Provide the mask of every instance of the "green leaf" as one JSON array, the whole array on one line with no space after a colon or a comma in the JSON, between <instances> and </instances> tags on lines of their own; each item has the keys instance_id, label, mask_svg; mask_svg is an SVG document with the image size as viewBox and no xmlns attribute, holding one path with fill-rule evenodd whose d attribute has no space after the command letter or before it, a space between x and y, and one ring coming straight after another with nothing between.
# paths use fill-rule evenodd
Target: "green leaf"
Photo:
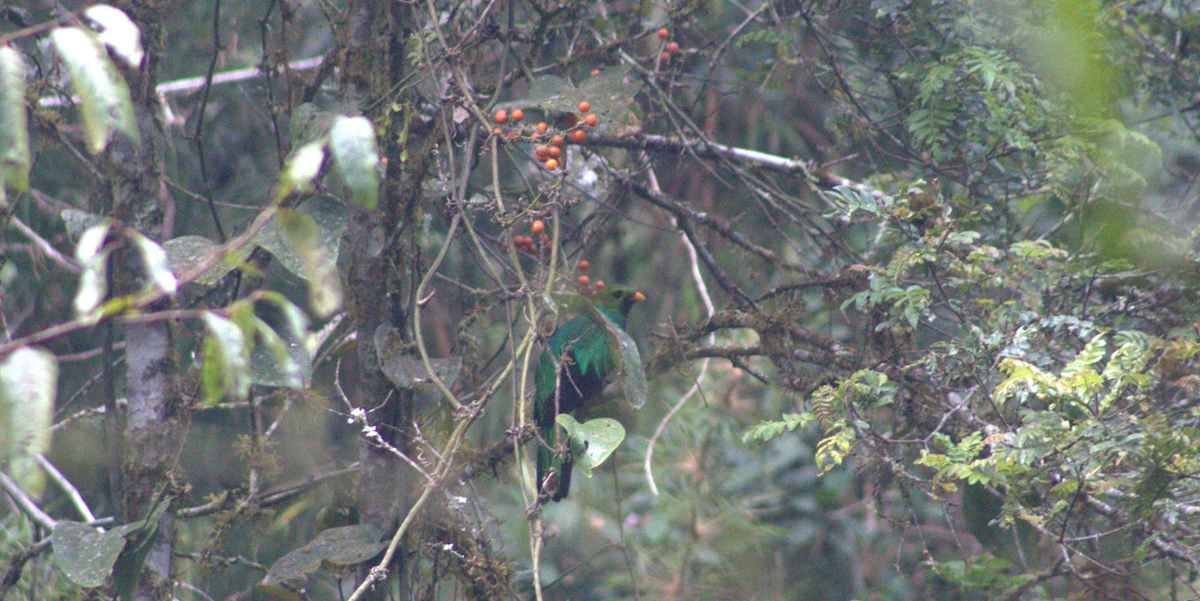
<instances>
[{"instance_id":1,"label":"green leaf","mask_svg":"<svg viewBox=\"0 0 1200 601\"><path fill-rule=\"evenodd\" d=\"M256 384L275 386L284 386L297 389L307 387L311 374L311 357L304 346L302 338L292 337L286 340L264 321L255 316L253 323L260 342L252 351L250 361L252 382Z\"/></svg>"},{"instance_id":2,"label":"green leaf","mask_svg":"<svg viewBox=\"0 0 1200 601\"><path fill-rule=\"evenodd\" d=\"M218 402L228 394L237 399L242 399L248 394L250 385L249 368L250 354L243 329L232 320L212 312L203 312L203 318L208 334L204 343L204 359L201 371L204 395L203 405L210 405Z\"/></svg>"},{"instance_id":3,"label":"green leaf","mask_svg":"<svg viewBox=\"0 0 1200 601\"><path fill-rule=\"evenodd\" d=\"M74 307L77 315L82 316L91 315L99 308L107 293L107 261L110 250L104 244L112 224L109 220L84 230L76 247L76 258L84 266L74 301Z\"/></svg>"},{"instance_id":4,"label":"green leaf","mask_svg":"<svg viewBox=\"0 0 1200 601\"><path fill-rule=\"evenodd\" d=\"M625 430L619 422L610 418L599 418L580 423L569 414L559 414L556 418L557 423L563 427L569 435L576 466L588 477L592 477L592 470L600 465L618 448L625 438Z\"/></svg>"},{"instance_id":5,"label":"green leaf","mask_svg":"<svg viewBox=\"0 0 1200 601\"><path fill-rule=\"evenodd\" d=\"M366 524L331 528L320 532L315 539L305 545L286 554L272 565L260 584L266 586L285 582L302 580L328 564L336 568L361 563L378 554L387 546L387 541L379 541L384 533L378 527Z\"/></svg>"},{"instance_id":6,"label":"green leaf","mask_svg":"<svg viewBox=\"0 0 1200 601\"><path fill-rule=\"evenodd\" d=\"M108 576L112 573L113 567L126 544L126 535L139 528L141 524L128 524L103 532L86 524L61 519L56 525L51 535L54 562L70 579L81 587L94 588L102 586Z\"/></svg>"},{"instance_id":7,"label":"green leaf","mask_svg":"<svg viewBox=\"0 0 1200 601\"><path fill-rule=\"evenodd\" d=\"M24 191L28 189L28 175L32 163L29 144L25 98L25 65L20 53L14 48L7 46L0 46L0 201L3 201L4 186L8 185L17 190Z\"/></svg>"},{"instance_id":8,"label":"green leaf","mask_svg":"<svg viewBox=\"0 0 1200 601\"><path fill-rule=\"evenodd\" d=\"M379 160L374 129L370 121L364 117L353 117L339 116L335 120L329 134L332 153L356 205L372 210L377 204L379 181Z\"/></svg>"},{"instance_id":9,"label":"green leaf","mask_svg":"<svg viewBox=\"0 0 1200 601\"><path fill-rule=\"evenodd\" d=\"M163 293L170 295L176 292L178 283L171 269L167 254L162 246L134 229L127 229L127 235L134 243L139 252L146 270L147 278L151 284Z\"/></svg>"},{"instance_id":10,"label":"green leaf","mask_svg":"<svg viewBox=\"0 0 1200 601\"><path fill-rule=\"evenodd\" d=\"M318 141L304 145L297 149L289 156L284 168L281 172L278 198L281 199L293 193L302 193L311 192L314 188L314 183L320 172L326 157L323 142Z\"/></svg>"},{"instance_id":11,"label":"green leaf","mask_svg":"<svg viewBox=\"0 0 1200 601\"><path fill-rule=\"evenodd\" d=\"M114 65L108 60L106 51L94 34L79 27L63 27L51 32L50 37L59 56L67 66L75 91L81 98L80 105L89 150L94 154L102 152L106 147L113 129L121 131L136 141L139 136L129 91L124 79L118 74Z\"/></svg>"},{"instance_id":12,"label":"green leaf","mask_svg":"<svg viewBox=\"0 0 1200 601\"><path fill-rule=\"evenodd\" d=\"M167 241L162 245L171 271L175 273L184 273L205 262L219 249L218 245L203 236L193 235L185 235ZM243 264L253 250L252 246L246 245L228 254L218 263L204 272L193 281L205 286L212 286L218 284L224 276L238 265Z\"/></svg>"},{"instance_id":13,"label":"green leaf","mask_svg":"<svg viewBox=\"0 0 1200 601\"><path fill-rule=\"evenodd\" d=\"M25 492L37 496L41 494L44 484L43 473L36 456L48 450L51 438L50 428L58 384L58 367L54 355L43 349L26 347L15 350L0 362L0 455L9 475Z\"/></svg>"},{"instance_id":14,"label":"green leaf","mask_svg":"<svg viewBox=\"0 0 1200 601\"><path fill-rule=\"evenodd\" d=\"M121 59L131 68L137 68L142 64L144 53L141 42L141 33L136 24L121 10L105 4L96 4L85 10L84 14L91 23L100 42L114 55Z\"/></svg>"},{"instance_id":15,"label":"green leaf","mask_svg":"<svg viewBox=\"0 0 1200 601\"><path fill-rule=\"evenodd\" d=\"M339 308L342 301L342 292L336 264L341 237L346 221L345 206L323 195L308 200L296 209L280 210L276 218L266 225L253 241L273 254L286 269L309 282L310 303L319 317L326 317Z\"/></svg>"}]
</instances>

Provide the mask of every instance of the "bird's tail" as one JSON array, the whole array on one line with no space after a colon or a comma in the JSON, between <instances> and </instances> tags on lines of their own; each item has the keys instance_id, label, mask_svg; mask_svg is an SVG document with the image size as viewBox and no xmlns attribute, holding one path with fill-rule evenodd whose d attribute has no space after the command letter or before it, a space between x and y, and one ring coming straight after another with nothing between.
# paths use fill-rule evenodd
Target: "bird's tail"
<instances>
[{"instance_id":1,"label":"bird's tail","mask_svg":"<svg viewBox=\"0 0 1200 601\"><path fill-rule=\"evenodd\" d=\"M550 493L552 501L560 501L568 495L573 465L573 460L568 445L558 445L559 428L556 424L552 424L548 427L542 429L541 435L546 444L538 444L537 453L537 476L536 485L539 489L539 494L543 487ZM557 452L560 446L565 447L565 455ZM547 483L546 479L553 474L552 482Z\"/></svg>"}]
</instances>

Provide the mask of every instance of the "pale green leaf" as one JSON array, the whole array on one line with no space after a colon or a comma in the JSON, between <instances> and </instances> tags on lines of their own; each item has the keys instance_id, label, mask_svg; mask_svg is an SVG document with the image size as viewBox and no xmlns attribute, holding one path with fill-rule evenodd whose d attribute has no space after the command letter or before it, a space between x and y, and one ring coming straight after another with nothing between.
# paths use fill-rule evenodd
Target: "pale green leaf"
<instances>
[{"instance_id":1,"label":"pale green leaf","mask_svg":"<svg viewBox=\"0 0 1200 601\"><path fill-rule=\"evenodd\" d=\"M28 190L28 176L31 165L25 98L25 65L20 53L14 48L7 46L0 46L0 194L6 184L19 191Z\"/></svg>"},{"instance_id":2,"label":"pale green leaf","mask_svg":"<svg viewBox=\"0 0 1200 601\"><path fill-rule=\"evenodd\" d=\"M103 4L98 4L85 9L84 14L91 23L101 43L105 45L111 52L126 63L131 68L139 67L143 61L144 53L141 42L141 32L135 23L130 19L126 13L114 7Z\"/></svg>"},{"instance_id":3,"label":"pale green leaf","mask_svg":"<svg viewBox=\"0 0 1200 601\"><path fill-rule=\"evenodd\" d=\"M166 294L173 294L177 291L178 282L172 271L167 254L162 246L139 232L131 229L127 233L128 237L133 241L139 252L146 272L147 278L154 287Z\"/></svg>"},{"instance_id":4,"label":"pale green leaf","mask_svg":"<svg viewBox=\"0 0 1200 601\"><path fill-rule=\"evenodd\" d=\"M356 205L370 209L376 207L379 182L379 160L374 129L370 121L364 117L354 117L338 116L329 132L331 151Z\"/></svg>"},{"instance_id":5,"label":"pale green leaf","mask_svg":"<svg viewBox=\"0 0 1200 601\"><path fill-rule=\"evenodd\" d=\"M16 350L0 361L0 452L8 473L25 492L37 496L43 490L43 474L37 460L37 454L47 451L51 440L50 428L58 384L58 367L54 355L44 349L24 347Z\"/></svg>"},{"instance_id":6,"label":"pale green leaf","mask_svg":"<svg viewBox=\"0 0 1200 601\"><path fill-rule=\"evenodd\" d=\"M66 65L71 76L74 89L80 98L80 105L89 150L94 154L104 151L113 130L120 130L136 141L139 137L132 103L127 85L107 56L103 47L93 33L77 27L64 27L53 30L50 35L59 56Z\"/></svg>"},{"instance_id":7,"label":"pale green leaf","mask_svg":"<svg viewBox=\"0 0 1200 601\"><path fill-rule=\"evenodd\" d=\"M557 423L565 429L570 438L571 446L576 465L584 475L590 478L594 468L600 465L618 448L625 438L625 430L619 422L610 418L599 418L580 423L569 414L559 414L556 418Z\"/></svg>"},{"instance_id":8,"label":"pale green leaf","mask_svg":"<svg viewBox=\"0 0 1200 601\"><path fill-rule=\"evenodd\" d=\"M241 400L248 394L250 385L249 364L249 350L243 330L232 320L212 312L203 312L203 318L208 334L204 343L204 356L201 374L204 395L203 404L207 405L218 402L227 395Z\"/></svg>"},{"instance_id":9,"label":"pale green leaf","mask_svg":"<svg viewBox=\"0 0 1200 601\"><path fill-rule=\"evenodd\" d=\"M105 221L84 231L76 247L76 257L83 266L83 270L74 301L74 308L78 316L90 315L101 305L107 293L107 263L109 251L104 245L112 222Z\"/></svg>"}]
</instances>

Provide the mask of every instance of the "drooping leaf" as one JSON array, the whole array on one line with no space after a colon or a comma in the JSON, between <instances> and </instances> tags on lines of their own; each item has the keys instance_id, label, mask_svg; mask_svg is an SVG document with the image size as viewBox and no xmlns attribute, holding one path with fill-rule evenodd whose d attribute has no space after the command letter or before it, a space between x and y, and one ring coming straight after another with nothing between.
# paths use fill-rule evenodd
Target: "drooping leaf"
<instances>
[{"instance_id":1,"label":"drooping leaf","mask_svg":"<svg viewBox=\"0 0 1200 601\"><path fill-rule=\"evenodd\" d=\"M356 205L373 210L377 202L379 179L378 165L379 160L374 129L370 121L364 117L352 117L340 116L335 119L329 134L331 151Z\"/></svg>"},{"instance_id":2,"label":"drooping leaf","mask_svg":"<svg viewBox=\"0 0 1200 601\"><path fill-rule=\"evenodd\" d=\"M425 385L432 385L432 379L421 358L410 346L404 344L395 328L389 324L381 324L373 338L379 355L380 368L388 379L401 388L410 389ZM433 371L447 387L452 387L457 380L463 365L462 358L457 356L443 358L430 358L430 365Z\"/></svg>"},{"instance_id":3,"label":"drooping leaf","mask_svg":"<svg viewBox=\"0 0 1200 601\"><path fill-rule=\"evenodd\" d=\"M599 418L580 423L572 416L566 413L557 415L556 420L568 433L575 462L575 466L579 468L586 477L592 477L592 470L600 465L618 448L625 438L625 431L620 422L610 418Z\"/></svg>"},{"instance_id":4,"label":"drooping leaf","mask_svg":"<svg viewBox=\"0 0 1200 601\"><path fill-rule=\"evenodd\" d=\"M112 573L113 567L127 542L126 536L141 526L140 524L128 524L102 532L86 524L61 519L56 525L51 535L54 562L70 579L81 587L92 588L102 586L108 576Z\"/></svg>"},{"instance_id":5,"label":"drooping leaf","mask_svg":"<svg viewBox=\"0 0 1200 601\"><path fill-rule=\"evenodd\" d=\"M292 193L303 193L313 191L314 183L321 170L326 156L323 143L318 141L306 144L297 149L289 156L284 168L281 172L278 196L282 198Z\"/></svg>"},{"instance_id":6,"label":"drooping leaf","mask_svg":"<svg viewBox=\"0 0 1200 601\"><path fill-rule=\"evenodd\" d=\"M139 252L146 272L147 278L152 285L165 294L175 294L178 283L171 269L167 254L162 246L136 230L128 229L126 235L133 241Z\"/></svg>"},{"instance_id":7,"label":"drooping leaf","mask_svg":"<svg viewBox=\"0 0 1200 601\"><path fill-rule=\"evenodd\" d=\"M327 529L318 534L316 538L307 544L286 554L271 566L260 584L266 586L285 582L302 580L328 564L339 567L357 564L367 560L379 553L387 546L387 541L379 541L384 533L378 527L366 524L354 525Z\"/></svg>"},{"instance_id":8,"label":"drooping leaf","mask_svg":"<svg viewBox=\"0 0 1200 601\"><path fill-rule=\"evenodd\" d=\"M287 340L279 334L263 320L255 318L254 325L260 342L252 351L250 360L252 381L257 384L275 386L282 386L299 389L307 386L311 375L311 357L305 348L302 339L289 336Z\"/></svg>"},{"instance_id":9,"label":"drooping leaf","mask_svg":"<svg viewBox=\"0 0 1200 601\"><path fill-rule=\"evenodd\" d=\"M101 305L107 293L107 262L109 251L104 245L112 223L107 221L87 229L81 236L76 248L76 258L84 266L74 301L74 306L77 316L91 315Z\"/></svg>"},{"instance_id":10,"label":"drooping leaf","mask_svg":"<svg viewBox=\"0 0 1200 601\"><path fill-rule=\"evenodd\" d=\"M575 87L558 76L541 76L534 79L527 98L500 106L504 108L522 108L542 111L551 119L565 113L578 113L579 102L584 99L590 103L589 111L597 115L598 121L595 130L603 135L623 135L640 131L641 120L636 111L636 104L631 101L638 93L642 85L641 78L625 65L611 68L583 80Z\"/></svg>"},{"instance_id":11,"label":"drooping leaf","mask_svg":"<svg viewBox=\"0 0 1200 601\"><path fill-rule=\"evenodd\" d=\"M25 347L16 350L0 361L0 446L0 457L8 474L27 493L36 496L41 494L44 482L43 473L37 461L37 454L45 452L49 447L51 437L50 432L58 381L58 367L54 355L43 349Z\"/></svg>"},{"instance_id":12,"label":"drooping leaf","mask_svg":"<svg viewBox=\"0 0 1200 601\"><path fill-rule=\"evenodd\" d=\"M203 236L193 235L186 235L166 241L162 244L171 272L176 273L184 273L206 261L219 249L218 245ZM237 266L243 264L252 251L253 246L247 245L233 251L212 267L208 269L193 281L206 286L217 285L226 274Z\"/></svg>"},{"instance_id":13,"label":"drooping leaf","mask_svg":"<svg viewBox=\"0 0 1200 601\"><path fill-rule=\"evenodd\" d=\"M141 32L135 23L121 10L105 4L97 4L85 9L84 14L93 26L100 41L107 48L116 56L124 61L128 67L135 68L140 66L144 57L144 53L141 42Z\"/></svg>"},{"instance_id":14,"label":"drooping leaf","mask_svg":"<svg viewBox=\"0 0 1200 601\"><path fill-rule=\"evenodd\" d=\"M207 332L204 344L204 358L201 373L204 395L203 405L217 403L228 394L240 400L248 394L250 385L249 368L250 352L243 329L231 319L212 312L204 312L203 317Z\"/></svg>"},{"instance_id":15,"label":"drooping leaf","mask_svg":"<svg viewBox=\"0 0 1200 601\"><path fill-rule=\"evenodd\" d=\"M294 210L279 210L276 219L287 242L286 252L290 255L288 261L299 264L298 273L308 281L310 303L318 316L325 317L331 314L341 306L342 294L337 266L330 252L327 252L328 244L321 229L312 217L302 212Z\"/></svg>"},{"instance_id":16,"label":"drooping leaf","mask_svg":"<svg viewBox=\"0 0 1200 601\"><path fill-rule=\"evenodd\" d=\"M80 96L80 104L89 151L96 155L105 149L112 131L120 130L134 140L139 139L132 103L127 85L107 56L104 48L94 34L79 27L64 27L53 30L50 35L59 56L67 66L75 92Z\"/></svg>"},{"instance_id":17,"label":"drooping leaf","mask_svg":"<svg viewBox=\"0 0 1200 601\"><path fill-rule=\"evenodd\" d=\"M31 163L25 103L25 65L20 53L14 48L7 46L0 46L0 206L3 205L5 184L19 191L28 190L28 176Z\"/></svg>"}]
</instances>

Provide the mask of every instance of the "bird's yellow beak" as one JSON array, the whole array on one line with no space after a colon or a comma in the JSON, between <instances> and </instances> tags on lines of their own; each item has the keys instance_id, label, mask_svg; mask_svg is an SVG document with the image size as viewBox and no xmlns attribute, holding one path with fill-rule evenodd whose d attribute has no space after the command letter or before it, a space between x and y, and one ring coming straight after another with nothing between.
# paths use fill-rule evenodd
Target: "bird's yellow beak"
<instances>
[{"instance_id":1,"label":"bird's yellow beak","mask_svg":"<svg viewBox=\"0 0 1200 601\"><path fill-rule=\"evenodd\" d=\"M636 301L642 301L646 299L646 298L643 294L639 292L635 292L635 293L632 298Z\"/></svg>"}]
</instances>

